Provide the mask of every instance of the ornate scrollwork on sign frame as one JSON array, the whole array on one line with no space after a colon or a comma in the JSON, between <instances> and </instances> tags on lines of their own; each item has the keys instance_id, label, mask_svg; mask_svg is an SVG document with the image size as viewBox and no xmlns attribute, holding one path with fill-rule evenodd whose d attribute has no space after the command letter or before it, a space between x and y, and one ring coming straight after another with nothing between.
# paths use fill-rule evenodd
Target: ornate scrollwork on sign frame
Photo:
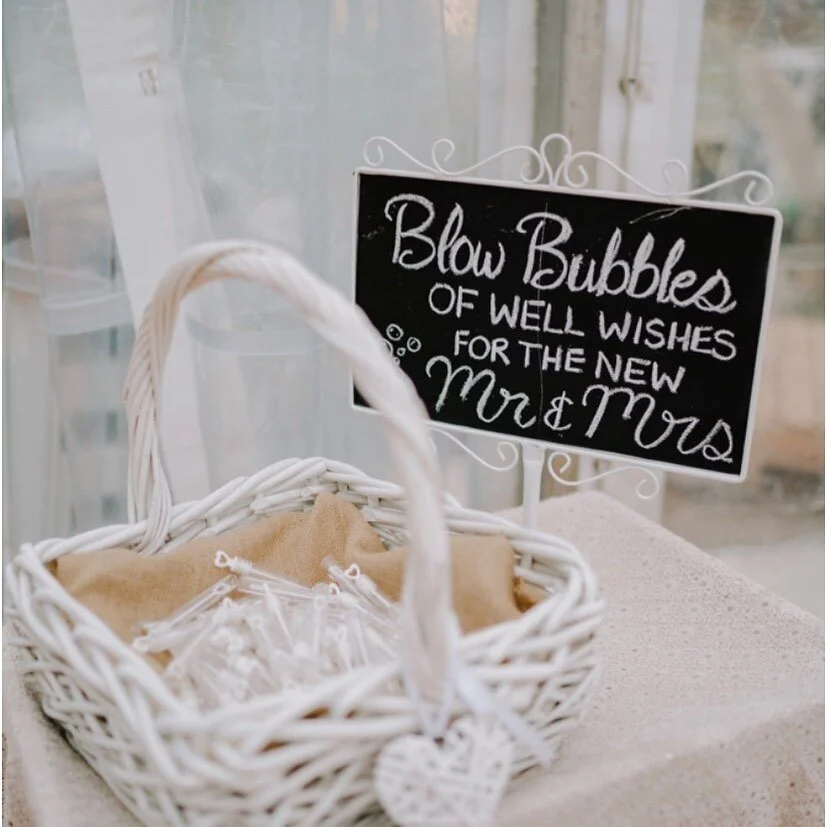
<instances>
[{"instance_id":1,"label":"ornate scrollwork on sign frame","mask_svg":"<svg viewBox=\"0 0 827 827\"><path fill-rule=\"evenodd\" d=\"M519 182L552 189L589 190L591 181L584 162L591 161L607 166L642 193L667 200L686 201L705 196L739 182L746 183L741 197L746 205L754 207L766 204L772 199L774 191L772 183L766 175L757 171L742 171L704 186L692 189L689 182L689 172L685 164L677 160L669 160L660 167L665 189L659 190L646 185L605 156L591 151L574 152L570 139L560 133L551 133L543 139L538 149L523 144L503 149L468 167L453 170L445 166L455 154L455 143L447 138L436 140L432 145L429 162L421 161L387 137L377 135L367 140L363 148L364 161L370 168L382 168L385 163L385 148L391 149L424 172L440 177L457 178L472 175L495 161L520 153L527 157L519 171ZM661 487L658 477L653 471L639 464L619 465L585 479L571 480L563 476L572 466L572 455L566 452L553 449L545 464L549 474L557 483L569 487L583 486L621 473L636 473L643 476L634 488L640 500L651 500L657 496ZM514 442L500 441L496 447L503 464L495 464L483 458L452 434L439 428L432 428L435 432L450 440L478 463L492 471L505 472L515 468L520 458ZM561 157L555 164L549 157L549 148L556 143L561 147Z\"/></svg>"},{"instance_id":2,"label":"ornate scrollwork on sign frame","mask_svg":"<svg viewBox=\"0 0 827 827\"><path fill-rule=\"evenodd\" d=\"M666 185L665 190L657 190L646 185L603 155L590 151L573 152L570 141L562 134L553 134L546 137L541 144L540 151L546 161L549 185L556 187L567 187L571 189L583 189L589 187L589 176L583 161L592 160L610 168L635 187L644 193L660 198L689 200L708 194L740 181L747 181L743 196L744 202L752 207L765 204L774 196L773 184L765 174L755 171L743 171L694 190L689 187L689 173L685 164L678 160L669 160L661 166L661 176ZM556 139L563 144L565 151L562 159L555 169L548 161L546 151L549 144Z\"/></svg>"},{"instance_id":3,"label":"ornate scrollwork on sign frame","mask_svg":"<svg viewBox=\"0 0 827 827\"><path fill-rule=\"evenodd\" d=\"M570 141L564 134L554 133L543 138L539 150L526 145L518 145L501 150L470 166L455 171L445 167L455 153L455 143L449 139L439 139L432 145L430 163L421 161L387 137L377 135L364 143L363 156L366 164L373 168L382 168L385 162L384 147L389 147L423 171L436 175L454 178L471 175L493 162L517 153L523 153L528 156L520 171L519 180L527 184L579 190L589 188L590 180L584 161L591 160L607 166L643 193L661 198L689 200L697 198L741 181L747 182L742 197L748 206L760 206L769 202L774 194L773 184L766 175L757 171L743 171L695 189L689 188L689 173L685 163L671 159L661 166L661 176L666 186L662 191L646 185L605 156L591 151L574 152ZM548 157L548 149L555 141L562 145L564 155L555 166Z\"/></svg>"},{"instance_id":4,"label":"ornate scrollwork on sign frame","mask_svg":"<svg viewBox=\"0 0 827 827\"><path fill-rule=\"evenodd\" d=\"M454 178L468 176L489 164L506 156L521 152L526 153L529 157L521 168L520 179L521 183L540 185L547 174L548 165L542 154L532 147L519 145L504 149L468 167L458 170L446 169L445 164L454 156L455 144L449 139L438 139L432 146L430 164L421 161L409 153L392 140L381 135L368 139L364 146L363 156L367 165L374 168L382 168L385 156L383 146L390 147L423 171L436 175ZM532 161L536 167L536 172L531 173Z\"/></svg>"},{"instance_id":5,"label":"ornate scrollwork on sign frame","mask_svg":"<svg viewBox=\"0 0 827 827\"><path fill-rule=\"evenodd\" d=\"M616 467L590 477L576 480L567 479L563 475L568 471L572 464L572 458L570 454L560 451L554 451L548 456L546 467L552 479L559 484L569 487L576 487L589 484L620 473L635 472L641 474L642 478L635 487L636 494L640 500L651 500L657 496L661 488L660 482L656 474L645 466L630 464ZM556 469L554 464L558 459L562 459L562 464Z\"/></svg>"},{"instance_id":6,"label":"ornate scrollwork on sign frame","mask_svg":"<svg viewBox=\"0 0 827 827\"><path fill-rule=\"evenodd\" d=\"M514 469L519 461L520 453L513 442L503 440L497 443L497 451L503 464L495 464L483 458L462 441L452 434L437 427L431 427L432 432L446 438L457 446L479 464L493 471L505 472Z\"/></svg>"}]
</instances>

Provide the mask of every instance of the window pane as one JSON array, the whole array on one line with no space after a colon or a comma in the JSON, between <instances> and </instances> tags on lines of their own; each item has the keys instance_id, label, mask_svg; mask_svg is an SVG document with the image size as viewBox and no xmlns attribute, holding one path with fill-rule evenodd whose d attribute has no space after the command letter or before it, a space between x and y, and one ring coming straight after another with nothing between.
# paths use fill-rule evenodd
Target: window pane
<instances>
[{"instance_id":1,"label":"window pane","mask_svg":"<svg viewBox=\"0 0 827 827\"><path fill-rule=\"evenodd\" d=\"M824 400L824 3L811 0L706 0L694 146L694 182L697 187L750 168L766 173L775 184L775 204L784 216L784 230L761 380L749 476L744 485L693 483L677 477L671 478L664 517L671 529L709 550L727 548L731 554L782 552L786 565L792 565L796 556L818 555L823 568ZM823 607L819 576L811 597Z\"/></svg>"}]
</instances>

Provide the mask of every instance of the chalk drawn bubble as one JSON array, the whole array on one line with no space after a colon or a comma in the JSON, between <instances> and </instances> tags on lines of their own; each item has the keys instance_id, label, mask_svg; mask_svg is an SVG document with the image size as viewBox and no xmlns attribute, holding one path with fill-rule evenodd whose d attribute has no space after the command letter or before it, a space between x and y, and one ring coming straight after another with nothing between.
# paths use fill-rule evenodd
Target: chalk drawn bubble
<instances>
[{"instance_id":1,"label":"chalk drawn bubble","mask_svg":"<svg viewBox=\"0 0 827 827\"><path fill-rule=\"evenodd\" d=\"M383 341L393 359L395 365L400 365L400 360L409 354L418 352L422 346L421 341L415 337L405 337L405 331L400 325L393 323L388 325L385 331L385 337Z\"/></svg>"}]
</instances>

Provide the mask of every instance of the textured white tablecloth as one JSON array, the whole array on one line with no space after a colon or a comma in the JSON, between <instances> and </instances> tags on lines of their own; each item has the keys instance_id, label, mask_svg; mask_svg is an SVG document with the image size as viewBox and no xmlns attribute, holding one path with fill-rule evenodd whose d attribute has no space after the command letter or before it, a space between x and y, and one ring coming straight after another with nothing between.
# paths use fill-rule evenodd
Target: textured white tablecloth
<instances>
[{"instance_id":1,"label":"textured white tablecloth","mask_svg":"<svg viewBox=\"0 0 827 827\"><path fill-rule=\"evenodd\" d=\"M821 622L732 571L704 553L600 494L583 493L544 502L540 514L541 527L576 542L597 572L609 608L601 639L606 666L599 694L581 728L569 735L560 759L551 772L531 771L513 783L500 815L503 827L794 827L824 824L824 636ZM4 657L4 721L9 753L5 787L4 823L19 827L125 827L137 824L87 766L61 739L20 685L11 658Z\"/></svg>"}]
</instances>

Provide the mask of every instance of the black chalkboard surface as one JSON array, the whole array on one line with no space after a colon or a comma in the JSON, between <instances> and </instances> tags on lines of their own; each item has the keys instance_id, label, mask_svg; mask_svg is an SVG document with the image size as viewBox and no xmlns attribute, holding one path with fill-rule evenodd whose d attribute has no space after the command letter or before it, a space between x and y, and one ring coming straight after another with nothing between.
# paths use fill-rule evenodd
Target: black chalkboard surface
<instances>
[{"instance_id":1,"label":"black chalkboard surface","mask_svg":"<svg viewBox=\"0 0 827 827\"><path fill-rule=\"evenodd\" d=\"M531 188L361 170L357 178L357 232L355 256L355 300L383 336L399 365L411 377L433 420L442 424L487 432L732 479L745 475L769 286L780 233L780 216L773 210ZM366 405L354 389L354 404Z\"/></svg>"}]
</instances>

